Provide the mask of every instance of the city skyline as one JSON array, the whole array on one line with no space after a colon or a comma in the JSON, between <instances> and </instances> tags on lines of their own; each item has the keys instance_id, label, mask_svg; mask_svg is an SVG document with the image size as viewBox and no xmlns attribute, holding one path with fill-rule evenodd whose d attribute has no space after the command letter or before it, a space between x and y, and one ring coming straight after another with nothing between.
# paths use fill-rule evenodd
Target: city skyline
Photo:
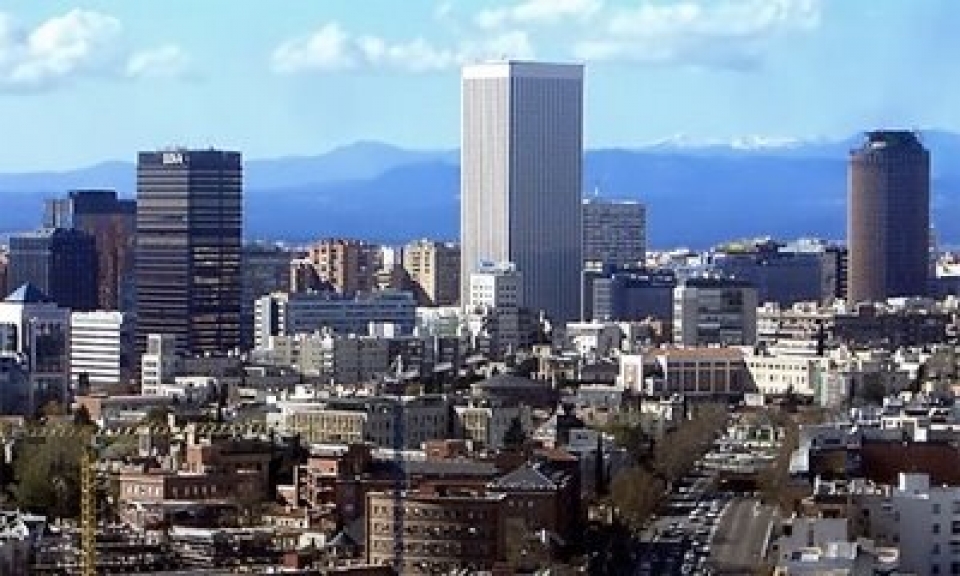
<instances>
[{"instance_id":1,"label":"city skyline","mask_svg":"<svg viewBox=\"0 0 960 576\"><path fill-rule=\"evenodd\" d=\"M242 149L248 159L316 153L358 140L375 139L417 149L454 148L459 138L458 71L461 64L480 58L508 57L585 63L590 91L585 109L585 146L636 146L681 134L698 141L756 135L771 139L845 136L866 126L935 127L960 131L960 113L952 105L960 85L949 72L951 47L960 41L949 32L960 19L960 5L942 0L903 3L745 0L634 2L587 0L456 3L415 1L399 14L384 1L373 1L360 12L346 2L328 2L279 11L254 2L211 2L184 13L159 3L128 4L102 0L77 8L71 2L11 3L0 9L0 121L20 137L1 148L0 171L70 168L109 159L129 159L132 151L174 144ZM240 29L246 21L262 22L269 32L235 35L208 34L211 26ZM939 79L936 93L913 88L932 76ZM432 122L408 122L410 116L429 113Z\"/></svg>"}]
</instances>

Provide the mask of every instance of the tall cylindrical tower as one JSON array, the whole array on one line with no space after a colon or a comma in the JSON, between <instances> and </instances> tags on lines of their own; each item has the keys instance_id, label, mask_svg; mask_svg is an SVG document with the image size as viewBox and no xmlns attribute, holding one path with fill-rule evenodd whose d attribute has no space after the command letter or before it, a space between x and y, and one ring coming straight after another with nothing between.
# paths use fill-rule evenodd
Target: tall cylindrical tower
<instances>
[{"instance_id":1,"label":"tall cylindrical tower","mask_svg":"<svg viewBox=\"0 0 960 576\"><path fill-rule=\"evenodd\" d=\"M851 152L849 161L848 236L849 261L847 302L882 301L889 297L926 295L928 279L930 213L930 156L914 132L882 130L867 133L863 145Z\"/></svg>"}]
</instances>

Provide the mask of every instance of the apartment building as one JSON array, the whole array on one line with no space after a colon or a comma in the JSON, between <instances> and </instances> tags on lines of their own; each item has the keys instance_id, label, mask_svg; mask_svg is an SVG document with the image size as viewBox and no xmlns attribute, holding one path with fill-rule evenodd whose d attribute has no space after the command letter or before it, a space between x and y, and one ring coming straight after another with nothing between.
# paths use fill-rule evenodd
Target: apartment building
<instances>
[{"instance_id":1,"label":"apartment building","mask_svg":"<svg viewBox=\"0 0 960 576\"><path fill-rule=\"evenodd\" d=\"M856 530L880 544L899 548L901 552L899 567L903 571L925 576L960 574L960 486L934 486L927 474L900 472L896 485L872 488L855 495L855 509L851 516Z\"/></svg>"}]
</instances>

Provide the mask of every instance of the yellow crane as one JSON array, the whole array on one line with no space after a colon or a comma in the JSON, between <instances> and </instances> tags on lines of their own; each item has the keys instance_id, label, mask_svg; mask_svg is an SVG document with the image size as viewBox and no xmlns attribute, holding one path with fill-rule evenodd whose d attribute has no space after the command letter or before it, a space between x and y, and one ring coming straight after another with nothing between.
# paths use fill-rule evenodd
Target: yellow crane
<instances>
[{"instance_id":1,"label":"yellow crane","mask_svg":"<svg viewBox=\"0 0 960 576\"><path fill-rule=\"evenodd\" d=\"M59 424L14 426L7 424L0 428L0 442L16 439L40 438L44 439L67 438L80 438L82 445L79 474L80 478L80 576L97 576L97 461L96 444L97 440L124 437L136 437L142 434L175 436L191 431L199 435L265 433L270 431L265 424L249 423L200 423L174 427L163 425L143 425L98 429L95 425Z\"/></svg>"}]
</instances>

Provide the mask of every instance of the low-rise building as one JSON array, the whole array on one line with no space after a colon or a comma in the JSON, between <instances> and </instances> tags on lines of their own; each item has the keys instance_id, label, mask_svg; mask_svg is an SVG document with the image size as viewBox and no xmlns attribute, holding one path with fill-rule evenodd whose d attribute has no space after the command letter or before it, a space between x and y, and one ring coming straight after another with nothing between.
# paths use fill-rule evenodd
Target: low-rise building
<instances>
[{"instance_id":1,"label":"low-rise building","mask_svg":"<svg viewBox=\"0 0 960 576\"><path fill-rule=\"evenodd\" d=\"M502 508L506 495L462 492L388 492L373 492L367 495L366 558L368 563L393 565L401 574L430 574L464 569L470 572L490 571L504 556L504 537Z\"/></svg>"},{"instance_id":2,"label":"low-rise building","mask_svg":"<svg viewBox=\"0 0 960 576\"><path fill-rule=\"evenodd\" d=\"M306 402L279 402L287 430L292 433L300 434L304 441L311 443L359 443L370 442L377 446L392 447L402 440L403 447L417 449L424 441L448 437L450 433L449 405L445 397L437 395L395 397L336 398Z\"/></svg>"},{"instance_id":3,"label":"low-rise building","mask_svg":"<svg viewBox=\"0 0 960 576\"><path fill-rule=\"evenodd\" d=\"M504 438L514 421L519 421L522 432L529 433L532 428L532 417L530 407L523 404L477 398L470 398L465 404L453 406L454 421L453 432L455 437L471 441L476 449L498 450L504 447Z\"/></svg>"},{"instance_id":4,"label":"low-rise building","mask_svg":"<svg viewBox=\"0 0 960 576\"><path fill-rule=\"evenodd\" d=\"M900 570L925 575L960 573L960 486L932 486L929 475L900 472L897 485L870 488L854 496L856 510L853 511L852 519L856 530L865 536L876 540L878 544L899 548L901 552L899 566Z\"/></svg>"}]
</instances>

